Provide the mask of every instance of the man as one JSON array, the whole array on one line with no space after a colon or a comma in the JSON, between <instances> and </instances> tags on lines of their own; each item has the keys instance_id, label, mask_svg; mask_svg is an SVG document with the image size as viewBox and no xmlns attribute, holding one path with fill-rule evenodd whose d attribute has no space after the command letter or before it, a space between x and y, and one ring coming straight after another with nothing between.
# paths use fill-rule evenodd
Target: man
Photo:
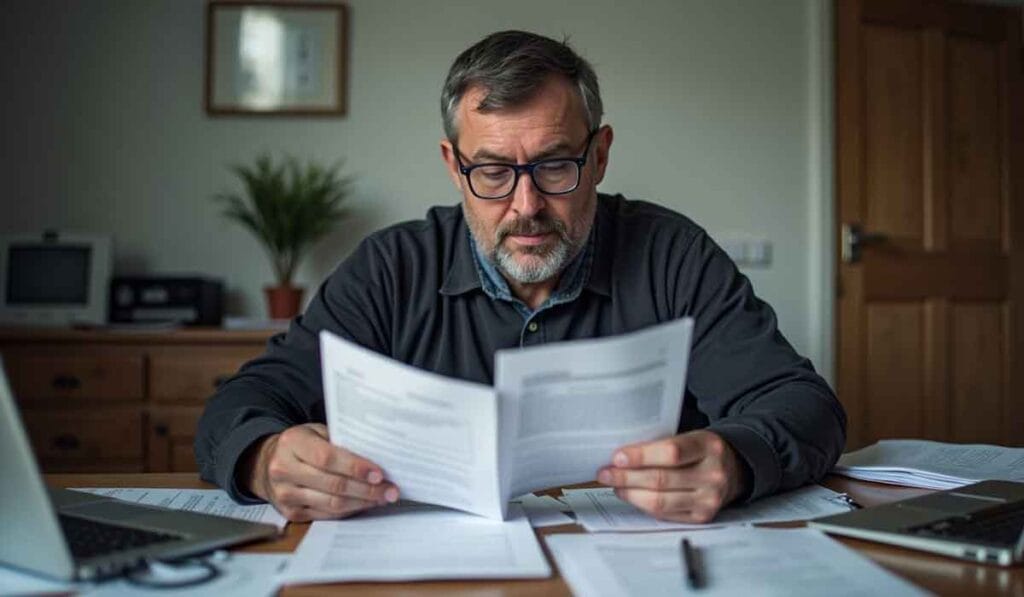
<instances>
[{"instance_id":1,"label":"man","mask_svg":"<svg viewBox=\"0 0 1024 597\"><path fill-rule=\"evenodd\" d=\"M730 502L753 499L818 479L832 467L845 442L845 415L829 387L780 335L772 309L755 297L748 281L702 229L683 216L648 203L596 193L609 162L612 128L601 124L602 106L596 77L590 66L563 43L525 32L494 33L461 54L452 66L441 95L445 134L440 151L450 178L463 197L461 206L431 208L425 220L400 224L369 236L322 285L307 310L287 331L271 340L265 355L245 365L211 400L200 423L195 449L203 477L225 487L237 500L269 500L291 521L342 517L398 499L400 493L377 464L327 442L317 335L324 328L405 363L450 376L491 384L495 349L625 333L686 315L695 318L694 342L679 435L620 448L594 476L624 499L662 519L704 523Z\"/></svg>"}]
</instances>

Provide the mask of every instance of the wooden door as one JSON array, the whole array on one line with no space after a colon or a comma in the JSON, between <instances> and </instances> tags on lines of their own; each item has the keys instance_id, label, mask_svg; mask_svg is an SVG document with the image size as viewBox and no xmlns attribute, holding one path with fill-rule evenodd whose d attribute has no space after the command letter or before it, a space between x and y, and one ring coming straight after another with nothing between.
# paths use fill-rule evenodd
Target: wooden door
<instances>
[{"instance_id":1,"label":"wooden door","mask_svg":"<svg viewBox=\"0 0 1024 597\"><path fill-rule=\"evenodd\" d=\"M882 439L901 437L1024 445L1024 184L1022 161L1024 137L1020 9L918 0L836 0L837 236L841 244L849 226L859 226L865 240L858 260L840 260L837 311L837 391L850 417L848 450Z\"/></svg>"}]
</instances>

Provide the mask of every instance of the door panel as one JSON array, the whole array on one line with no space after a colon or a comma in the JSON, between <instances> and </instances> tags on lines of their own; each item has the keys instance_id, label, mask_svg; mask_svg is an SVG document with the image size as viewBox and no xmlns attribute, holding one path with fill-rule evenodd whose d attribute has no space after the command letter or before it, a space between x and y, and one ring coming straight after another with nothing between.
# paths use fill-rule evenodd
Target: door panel
<instances>
[{"instance_id":1,"label":"door panel","mask_svg":"<svg viewBox=\"0 0 1024 597\"><path fill-rule=\"evenodd\" d=\"M991 441L1001 435L1003 401L1007 398L1005 388L1004 338L1005 334L1003 306L997 303L960 303L952 308L951 342L952 358L952 415L957 422L951 440L963 442L980 442Z\"/></svg>"},{"instance_id":2,"label":"door panel","mask_svg":"<svg viewBox=\"0 0 1024 597\"><path fill-rule=\"evenodd\" d=\"M921 36L916 30L908 31L892 27L866 26L864 33L865 96L873 99L865 104L865 114L867 227L874 232L900 238L919 239L922 233L921 170L922 137L920 116L921 96Z\"/></svg>"},{"instance_id":3,"label":"door panel","mask_svg":"<svg viewBox=\"0 0 1024 597\"><path fill-rule=\"evenodd\" d=\"M919 349L923 330L923 311L921 303L876 303L869 307L867 317L867 350L872 356L868 366L866 387L868 399L865 415L870 422L869 433L881 437L902 437L919 435L922 430L921 414L923 397L922 385L923 377L923 358Z\"/></svg>"},{"instance_id":4,"label":"door panel","mask_svg":"<svg viewBox=\"0 0 1024 597\"><path fill-rule=\"evenodd\" d=\"M993 42L954 36L948 40L949 132L948 136L951 227L952 237L956 239L977 239L994 241L999 248L1002 240L1002 212L1001 169L998 48Z\"/></svg>"}]
</instances>

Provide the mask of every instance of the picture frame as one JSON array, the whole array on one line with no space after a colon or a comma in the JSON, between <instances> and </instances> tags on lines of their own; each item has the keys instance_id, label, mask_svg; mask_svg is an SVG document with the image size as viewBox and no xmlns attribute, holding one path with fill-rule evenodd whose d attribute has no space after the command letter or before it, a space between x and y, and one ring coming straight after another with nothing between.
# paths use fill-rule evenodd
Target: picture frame
<instances>
[{"instance_id":1,"label":"picture frame","mask_svg":"<svg viewBox=\"0 0 1024 597\"><path fill-rule=\"evenodd\" d=\"M265 0L212 0L207 4L206 27L204 96L206 113L213 116L343 116L346 112L347 6L337 2L297 2Z\"/></svg>"}]
</instances>

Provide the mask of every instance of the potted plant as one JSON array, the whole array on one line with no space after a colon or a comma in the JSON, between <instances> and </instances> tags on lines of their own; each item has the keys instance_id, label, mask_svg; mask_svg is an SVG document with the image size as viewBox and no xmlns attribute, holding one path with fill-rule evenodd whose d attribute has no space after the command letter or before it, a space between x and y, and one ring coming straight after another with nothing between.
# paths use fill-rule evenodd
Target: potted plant
<instances>
[{"instance_id":1,"label":"potted plant","mask_svg":"<svg viewBox=\"0 0 1024 597\"><path fill-rule=\"evenodd\" d=\"M235 165L229 168L243 181L244 193L221 193L213 198L224 206L222 214L246 228L262 243L270 258L278 285L264 288L271 318L290 318L298 314L304 289L293 286L293 277L302 258L346 213L340 206L348 194L351 179L339 177L340 162L328 168L313 162L301 165L295 158L287 157L277 164L267 153L257 157L253 166Z\"/></svg>"}]
</instances>

